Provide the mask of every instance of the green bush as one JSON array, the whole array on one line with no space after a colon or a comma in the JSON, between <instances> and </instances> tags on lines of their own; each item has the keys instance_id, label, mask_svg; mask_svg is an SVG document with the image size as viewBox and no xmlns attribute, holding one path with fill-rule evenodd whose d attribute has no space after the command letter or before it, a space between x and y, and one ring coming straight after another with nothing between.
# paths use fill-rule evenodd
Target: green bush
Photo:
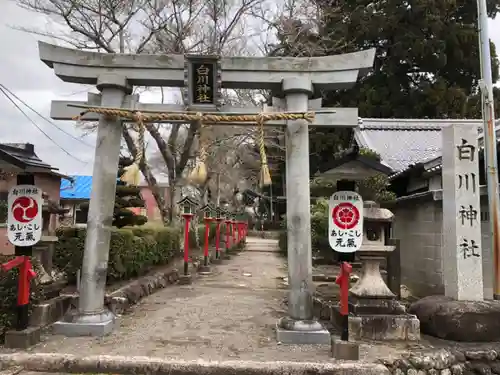
<instances>
[{"instance_id":1,"label":"green bush","mask_svg":"<svg viewBox=\"0 0 500 375\"><path fill-rule=\"evenodd\" d=\"M271 231L280 230L282 227L282 223L278 221L271 221L267 220L262 223L262 229L265 231ZM257 229L261 229L260 227Z\"/></svg>"},{"instance_id":2,"label":"green bush","mask_svg":"<svg viewBox=\"0 0 500 375\"><path fill-rule=\"evenodd\" d=\"M5 223L7 220L8 213L7 202L5 201L0 201L0 223Z\"/></svg>"},{"instance_id":3,"label":"green bush","mask_svg":"<svg viewBox=\"0 0 500 375\"><path fill-rule=\"evenodd\" d=\"M196 233L192 226L190 229L189 236L189 243L190 249L201 249L204 247L205 233L205 224L199 224L195 227L198 233L198 237L199 243L197 243L196 238ZM209 241L210 245L214 245L216 237L216 223L211 221L209 232ZM220 225L220 237L221 243L225 236L225 224L222 222Z\"/></svg>"},{"instance_id":4,"label":"green bush","mask_svg":"<svg viewBox=\"0 0 500 375\"><path fill-rule=\"evenodd\" d=\"M175 256L180 252L180 230L168 227L132 227L119 229L113 228L111 231L109 261L107 275L107 283L122 280L127 280L145 274L155 266L167 264ZM86 234L86 228L74 228L60 227L57 232L59 239L54 254L53 260L54 266L66 274L69 282L75 283L77 270L81 268Z\"/></svg>"},{"instance_id":5,"label":"green bush","mask_svg":"<svg viewBox=\"0 0 500 375\"><path fill-rule=\"evenodd\" d=\"M0 273L0 300L0 334L4 334L8 330L15 327L17 319L16 307L17 305L18 281L18 269L16 268L6 272ZM34 303L38 303L43 300L43 291L40 284L39 285L34 278L31 283L30 293L30 308ZM0 255L0 263L4 263L14 258L14 256L10 256ZM36 273L41 268L37 262L36 259L31 259Z\"/></svg>"},{"instance_id":6,"label":"green bush","mask_svg":"<svg viewBox=\"0 0 500 375\"><path fill-rule=\"evenodd\" d=\"M329 254L333 254L333 252L330 248L328 240L328 215L329 209L327 200L323 198L317 200L311 207L311 241L313 254L321 253L325 255ZM282 221L282 229L279 234L279 246L280 250L283 255L287 255L287 242L286 221Z\"/></svg>"},{"instance_id":7,"label":"green bush","mask_svg":"<svg viewBox=\"0 0 500 375\"><path fill-rule=\"evenodd\" d=\"M322 198L317 200L311 207L311 239L313 252L331 252L328 239L329 213L329 202L324 198Z\"/></svg>"}]
</instances>

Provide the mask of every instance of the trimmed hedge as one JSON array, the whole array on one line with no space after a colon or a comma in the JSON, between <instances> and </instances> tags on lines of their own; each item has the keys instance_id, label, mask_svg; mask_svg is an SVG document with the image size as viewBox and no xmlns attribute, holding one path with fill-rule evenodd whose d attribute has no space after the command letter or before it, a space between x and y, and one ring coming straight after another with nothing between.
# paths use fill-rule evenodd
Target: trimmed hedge
<instances>
[{"instance_id":1,"label":"trimmed hedge","mask_svg":"<svg viewBox=\"0 0 500 375\"><path fill-rule=\"evenodd\" d=\"M117 229L113 227L111 234L109 260L107 275L107 284L122 280L126 280L146 274L155 266L167 264L176 256L182 254L181 243L182 229L167 227L154 227L142 226ZM65 273L69 283L75 283L77 270L81 268L86 234L86 228L62 227L57 230L58 242L53 257L53 265L60 271ZM196 226L199 242L197 244L195 231L192 227L189 234L190 250L203 248L205 235L205 224L200 224ZM215 243L216 229L216 223L211 223L210 227L209 238L211 246ZM220 226L221 234L221 243L225 238L225 226L223 222Z\"/></svg>"},{"instance_id":2,"label":"trimmed hedge","mask_svg":"<svg viewBox=\"0 0 500 375\"><path fill-rule=\"evenodd\" d=\"M181 233L179 229L167 227L131 227L133 228L112 229L111 233L109 259L107 275L107 284L122 280L126 280L143 275L150 271L154 266L166 264L179 253ZM61 227L56 231L59 239L54 252L53 263L58 270L65 273L70 283L75 283L77 270L81 268L86 234L86 228Z\"/></svg>"},{"instance_id":3,"label":"trimmed hedge","mask_svg":"<svg viewBox=\"0 0 500 375\"><path fill-rule=\"evenodd\" d=\"M198 237L199 243L197 243L196 234L192 227L190 228L189 239L189 245L191 249L203 248L204 244L205 234L205 224L199 224L195 227L198 233ZM209 238L209 242L212 246L215 242L216 232L216 222L210 223ZM225 241L225 235L226 227L223 221L220 225L220 242Z\"/></svg>"}]
</instances>

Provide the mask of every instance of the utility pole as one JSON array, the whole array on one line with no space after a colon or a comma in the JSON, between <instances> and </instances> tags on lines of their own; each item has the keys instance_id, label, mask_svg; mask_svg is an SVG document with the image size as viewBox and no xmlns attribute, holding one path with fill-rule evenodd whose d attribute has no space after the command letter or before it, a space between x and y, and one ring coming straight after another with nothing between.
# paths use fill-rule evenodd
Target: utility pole
<instances>
[{"instance_id":1,"label":"utility pole","mask_svg":"<svg viewBox=\"0 0 500 375\"><path fill-rule=\"evenodd\" d=\"M486 0L477 0L478 10L479 50L480 50L481 80L480 86L482 101L483 132L485 152L485 164L488 194L491 250L493 251L494 267L494 276L493 293L494 299L500 299L500 239L499 216L500 212L497 163L497 146L495 128L495 122L493 89L488 22Z\"/></svg>"}]
</instances>

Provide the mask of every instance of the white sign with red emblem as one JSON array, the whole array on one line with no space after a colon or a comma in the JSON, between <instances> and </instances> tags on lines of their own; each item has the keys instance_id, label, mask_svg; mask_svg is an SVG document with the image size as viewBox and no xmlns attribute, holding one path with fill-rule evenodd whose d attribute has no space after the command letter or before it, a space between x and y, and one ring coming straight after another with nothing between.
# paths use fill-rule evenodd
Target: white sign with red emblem
<instances>
[{"instance_id":1,"label":"white sign with red emblem","mask_svg":"<svg viewBox=\"0 0 500 375\"><path fill-rule=\"evenodd\" d=\"M363 238L363 202L362 198L358 193L350 191L340 191L335 193L330 197L329 206L329 243L332 249L338 252L349 253L359 250L362 244Z\"/></svg>"},{"instance_id":2,"label":"white sign with red emblem","mask_svg":"<svg viewBox=\"0 0 500 375\"><path fill-rule=\"evenodd\" d=\"M42 191L37 187L33 185L17 185L10 189L8 197L8 218L7 222L8 228L8 239L14 246L25 247L32 246L39 242L42 236L42 210L43 206Z\"/></svg>"}]
</instances>

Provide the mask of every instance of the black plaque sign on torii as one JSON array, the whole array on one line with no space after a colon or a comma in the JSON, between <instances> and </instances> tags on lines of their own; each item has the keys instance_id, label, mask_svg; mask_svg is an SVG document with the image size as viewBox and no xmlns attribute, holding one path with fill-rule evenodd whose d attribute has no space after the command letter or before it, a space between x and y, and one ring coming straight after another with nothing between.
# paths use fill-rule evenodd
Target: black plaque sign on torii
<instances>
[{"instance_id":1,"label":"black plaque sign on torii","mask_svg":"<svg viewBox=\"0 0 500 375\"><path fill-rule=\"evenodd\" d=\"M220 105L221 99L221 73L220 60L219 56L211 55L185 55L185 62L184 74L185 84L185 102L190 110L210 111L216 111Z\"/></svg>"}]
</instances>

